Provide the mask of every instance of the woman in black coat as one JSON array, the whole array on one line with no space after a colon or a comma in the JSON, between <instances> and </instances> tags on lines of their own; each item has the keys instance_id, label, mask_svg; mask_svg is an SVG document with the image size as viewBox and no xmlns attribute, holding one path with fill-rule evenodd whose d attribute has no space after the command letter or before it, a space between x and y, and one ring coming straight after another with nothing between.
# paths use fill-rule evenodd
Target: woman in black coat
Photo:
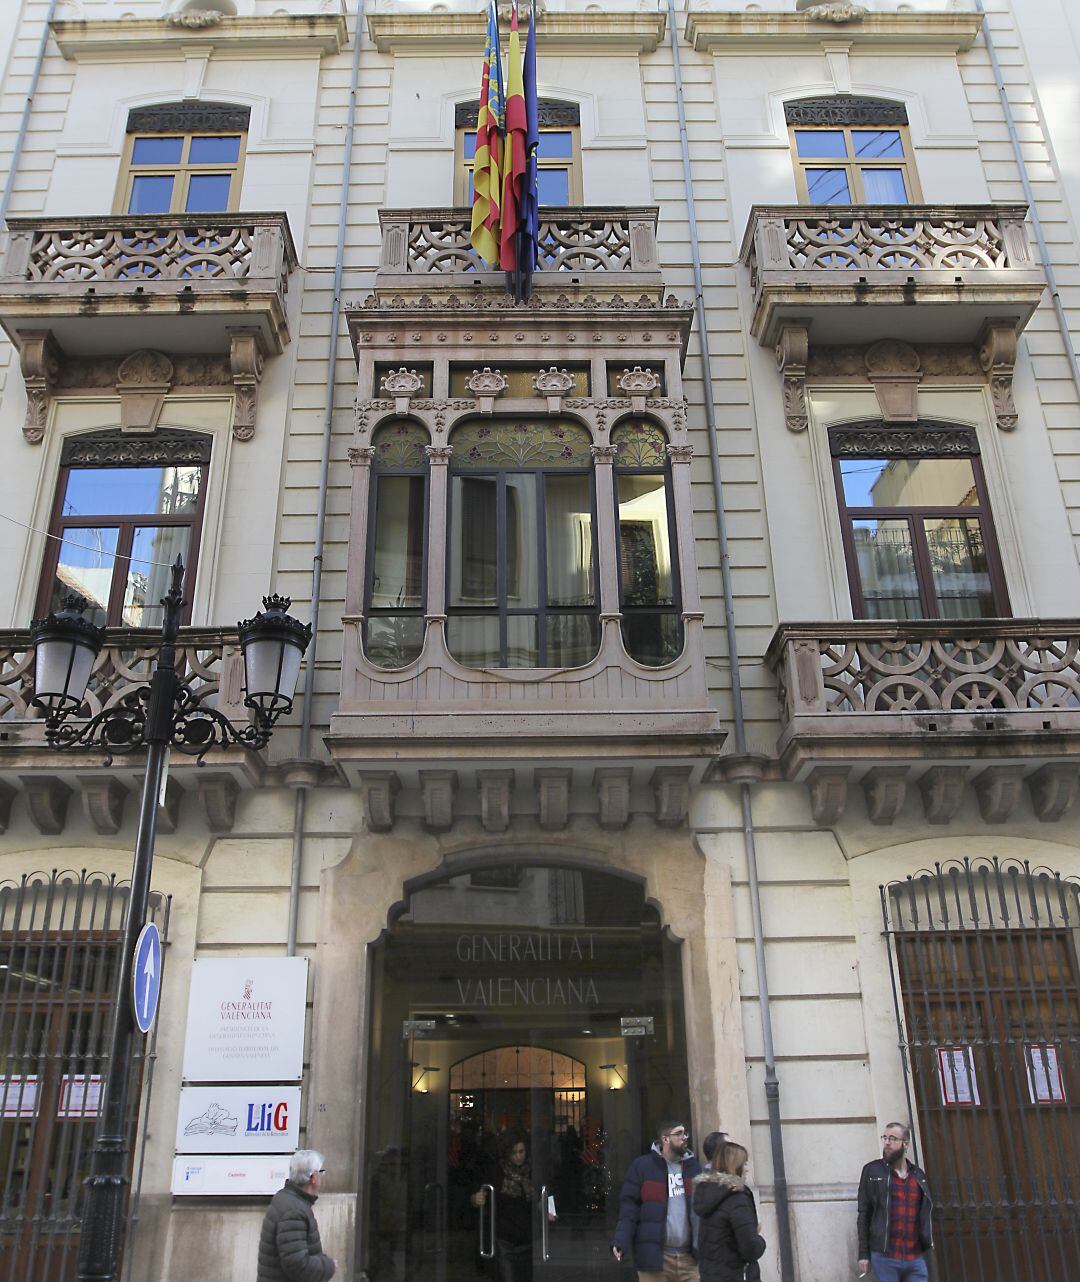
<instances>
[{"instance_id":1,"label":"woman in black coat","mask_svg":"<svg viewBox=\"0 0 1080 1282\"><path fill-rule=\"evenodd\" d=\"M697 1257L701 1282L757 1282L761 1273L757 1262L764 1252L766 1244L759 1231L755 1200L743 1177L748 1154L745 1148L725 1140L722 1133L714 1133L706 1138L703 1151L709 1163L709 1168L695 1179L692 1207L699 1218Z\"/></svg>"}]
</instances>

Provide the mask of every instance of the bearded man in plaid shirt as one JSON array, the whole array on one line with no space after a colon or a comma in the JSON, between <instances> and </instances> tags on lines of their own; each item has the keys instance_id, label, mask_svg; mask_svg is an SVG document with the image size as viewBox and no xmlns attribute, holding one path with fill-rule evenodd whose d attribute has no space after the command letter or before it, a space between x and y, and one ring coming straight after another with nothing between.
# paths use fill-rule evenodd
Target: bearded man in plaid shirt
<instances>
[{"instance_id":1,"label":"bearded man in plaid shirt","mask_svg":"<svg viewBox=\"0 0 1080 1282\"><path fill-rule=\"evenodd\" d=\"M863 1169L858 1194L858 1244L860 1273L867 1274L872 1266L876 1282L905 1282L929 1277L924 1253L932 1247L932 1200L925 1173L906 1158L911 1130L901 1123L888 1123L881 1138L883 1147L882 1157L867 1164Z\"/></svg>"}]
</instances>

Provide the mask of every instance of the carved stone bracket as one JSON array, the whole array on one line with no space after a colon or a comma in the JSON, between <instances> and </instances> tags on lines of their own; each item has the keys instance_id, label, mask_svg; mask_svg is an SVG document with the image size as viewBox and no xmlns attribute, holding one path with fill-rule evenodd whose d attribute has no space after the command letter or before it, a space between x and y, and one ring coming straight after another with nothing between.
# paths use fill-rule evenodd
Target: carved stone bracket
<instances>
[{"instance_id":1,"label":"carved stone bracket","mask_svg":"<svg viewBox=\"0 0 1080 1282\"><path fill-rule=\"evenodd\" d=\"M370 467L377 451L374 446L364 446L356 447L348 447L347 456L351 466L356 467Z\"/></svg>"},{"instance_id":2,"label":"carved stone bracket","mask_svg":"<svg viewBox=\"0 0 1080 1282\"><path fill-rule=\"evenodd\" d=\"M448 465L453 454L453 446L449 445L427 445L423 447L425 455L431 463L444 466Z\"/></svg>"},{"instance_id":3,"label":"carved stone bracket","mask_svg":"<svg viewBox=\"0 0 1080 1282\"><path fill-rule=\"evenodd\" d=\"M255 329L231 329L230 334L230 366L235 395L232 433L237 440L248 441L254 436L256 419L259 384L263 375L264 357L259 331Z\"/></svg>"},{"instance_id":4,"label":"carved stone bracket","mask_svg":"<svg viewBox=\"0 0 1080 1282\"><path fill-rule=\"evenodd\" d=\"M534 378L534 389L537 394L546 396L548 412L557 414L561 412L562 398L573 388L574 382L573 376L565 369L560 369L553 365L548 369L542 369Z\"/></svg>"},{"instance_id":5,"label":"carved stone bracket","mask_svg":"<svg viewBox=\"0 0 1080 1282\"><path fill-rule=\"evenodd\" d=\"M591 455L595 463L599 464L612 465L616 462L618 454L618 447L613 445L598 445L594 444L590 448Z\"/></svg>"},{"instance_id":6,"label":"carved stone bracket","mask_svg":"<svg viewBox=\"0 0 1080 1282\"><path fill-rule=\"evenodd\" d=\"M121 401L120 422L122 432L128 434L148 434L154 432L160 419L165 397L171 389L174 372L173 362L163 353L150 350L141 350L133 353L122 361L117 372L116 390Z\"/></svg>"},{"instance_id":7,"label":"carved stone bracket","mask_svg":"<svg viewBox=\"0 0 1080 1282\"><path fill-rule=\"evenodd\" d=\"M400 789L400 782L396 773L391 771L381 772L365 772L359 776L359 788L363 801L369 831L381 833L390 831L393 827L395 819L395 798Z\"/></svg>"},{"instance_id":8,"label":"carved stone bracket","mask_svg":"<svg viewBox=\"0 0 1080 1282\"><path fill-rule=\"evenodd\" d=\"M0 834L6 833L10 822L11 807L18 790L0 779Z\"/></svg>"},{"instance_id":9,"label":"carved stone bracket","mask_svg":"<svg viewBox=\"0 0 1080 1282\"><path fill-rule=\"evenodd\" d=\"M674 464L678 463L687 464L691 462L693 457L693 446L689 444L677 444L669 443L666 448L669 459Z\"/></svg>"},{"instance_id":10,"label":"carved stone bracket","mask_svg":"<svg viewBox=\"0 0 1080 1282\"><path fill-rule=\"evenodd\" d=\"M558 831L566 827L569 817L569 806L572 777L572 770L565 768L543 768L534 770L534 780L537 796L540 827L547 831Z\"/></svg>"},{"instance_id":11,"label":"carved stone bracket","mask_svg":"<svg viewBox=\"0 0 1080 1282\"><path fill-rule=\"evenodd\" d=\"M482 370L474 370L464 386L478 398L480 413L493 413L495 397L501 394L509 386L509 381L500 370L493 370L488 366L484 366Z\"/></svg>"},{"instance_id":12,"label":"carved stone bracket","mask_svg":"<svg viewBox=\"0 0 1080 1282\"><path fill-rule=\"evenodd\" d=\"M481 819L484 829L489 832L504 832L508 829L510 820L510 798L514 784L514 771L511 769L477 770L477 779L480 796Z\"/></svg>"},{"instance_id":13,"label":"carved stone bracket","mask_svg":"<svg viewBox=\"0 0 1080 1282\"><path fill-rule=\"evenodd\" d=\"M598 799L598 819L600 827L606 830L616 830L625 827L630 818L631 800L632 767L604 767L594 770L593 783Z\"/></svg>"},{"instance_id":14,"label":"carved stone bracket","mask_svg":"<svg viewBox=\"0 0 1080 1282\"><path fill-rule=\"evenodd\" d=\"M832 825L838 821L844 812L847 796L847 777L850 772L850 767L819 766L812 770L806 780L809 793L812 817L815 823L824 826Z\"/></svg>"},{"instance_id":15,"label":"carved stone bracket","mask_svg":"<svg viewBox=\"0 0 1080 1282\"><path fill-rule=\"evenodd\" d=\"M237 800L240 789L235 779L228 773L209 773L199 772L196 780L197 794L209 828L212 832L219 833L231 832L234 826Z\"/></svg>"},{"instance_id":16,"label":"carved stone bracket","mask_svg":"<svg viewBox=\"0 0 1080 1282\"><path fill-rule=\"evenodd\" d=\"M999 765L989 767L976 776L973 782L981 815L985 822L996 824L1005 822L1012 816L1022 792L1023 767L1012 765Z\"/></svg>"},{"instance_id":17,"label":"carved stone bracket","mask_svg":"<svg viewBox=\"0 0 1080 1282\"><path fill-rule=\"evenodd\" d=\"M417 370L402 366L384 375L381 381L381 390L393 397L395 413L401 415L408 414L410 399L423 388L423 378Z\"/></svg>"},{"instance_id":18,"label":"carved stone bracket","mask_svg":"<svg viewBox=\"0 0 1080 1282\"><path fill-rule=\"evenodd\" d=\"M1000 430L1011 431L1017 426L1018 416L1013 395L1013 375L1018 345L1016 332L1013 324L1001 325L989 323L983 330L978 341L978 353L980 364L988 377L996 425Z\"/></svg>"},{"instance_id":19,"label":"carved stone bracket","mask_svg":"<svg viewBox=\"0 0 1080 1282\"><path fill-rule=\"evenodd\" d=\"M424 826L428 831L436 833L450 831L454 821L454 801L458 785L458 776L455 770L421 770L419 774L424 815Z\"/></svg>"},{"instance_id":20,"label":"carved stone bracket","mask_svg":"<svg viewBox=\"0 0 1080 1282\"><path fill-rule=\"evenodd\" d=\"M173 777L167 781L164 802L157 807L157 825L158 831L168 835L176 832L179 824L179 814L185 791Z\"/></svg>"},{"instance_id":21,"label":"carved stone bracket","mask_svg":"<svg viewBox=\"0 0 1080 1282\"><path fill-rule=\"evenodd\" d=\"M115 835L121 827L128 791L121 781L112 774L83 777L79 779L82 806L90 824L99 835Z\"/></svg>"},{"instance_id":22,"label":"carved stone bracket","mask_svg":"<svg viewBox=\"0 0 1080 1282\"><path fill-rule=\"evenodd\" d=\"M632 411L636 414L645 414L647 398L660 388L660 379L656 371L644 369L638 364L631 369L624 369L616 382L619 389L630 396Z\"/></svg>"},{"instance_id":23,"label":"carved stone bracket","mask_svg":"<svg viewBox=\"0 0 1080 1282\"><path fill-rule=\"evenodd\" d=\"M908 343L893 339L885 339L870 345L863 356L868 378L876 394L883 420L888 423L917 421L918 417L918 389L921 378L921 362L916 350Z\"/></svg>"},{"instance_id":24,"label":"carved stone bracket","mask_svg":"<svg viewBox=\"0 0 1080 1282\"><path fill-rule=\"evenodd\" d=\"M894 767L875 767L868 771L861 780L868 816L874 825L892 825L902 808L906 797L907 766Z\"/></svg>"},{"instance_id":25,"label":"carved stone bracket","mask_svg":"<svg viewBox=\"0 0 1080 1282\"><path fill-rule=\"evenodd\" d=\"M777 367L782 377L785 424L793 433L808 430L808 414L806 398L806 374L809 351L808 322L796 323L783 326L775 351Z\"/></svg>"},{"instance_id":26,"label":"carved stone bracket","mask_svg":"<svg viewBox=\"0 0 1080 1282\"><path fill-rule=\"evenodd\" d=\"M44 835L59 835L63 830L72 789L57 776L45 775L20 776L24 791L27 809L34 826Z\"/></svg>"},{"instance_id":27,"label":"carved stone bracket","mask_svg":"<svg viewBox=\"0 0 1080 1282\"><path fill-rule=\"evenodd\" d=\"M655 820L659 826L672 828L681 826L686 820L689 807L689 789L690 767L676 766L665 766L655 768L650 780L655 800Z\"/></svg>"},{"instance_id":28,"label":"carved stone bracket","mask_svg":"<svg viewBox=\"0 0 1080 1282\"><path fill-rule=\"evenodd\" d=\"M1065 763L1048 763L1026 779L1035 816L1041 822L1056 822L1069 810L1075 799L1080 781L1080 770L1077 766Z\"/></svg>"},{"instance_id":29,"label":"carved stone bracket","mask_svg":"<svg viewBox=\"0 0 1080 1282\"><path fill-rule=\"evenodd\" d=\"M919 780L925 818L928 823L939 825L948 824L955 817L964 799L967 770L963 767L938 765L928 769Z\"/></svg>"},{"instance_id":30,"label":"carved stone bracket","mask_svg":"<svg viewBox=\"0 0 1080 1282\"><path fill-rule=\"evenodd\" d=\"M26 332L21 338L20 361L27 399L26 414L22 430L26 442L39 445L43 439L48 417L49 403L59 373L62 353L49 330Z\"/></svg>"}]
</instances>

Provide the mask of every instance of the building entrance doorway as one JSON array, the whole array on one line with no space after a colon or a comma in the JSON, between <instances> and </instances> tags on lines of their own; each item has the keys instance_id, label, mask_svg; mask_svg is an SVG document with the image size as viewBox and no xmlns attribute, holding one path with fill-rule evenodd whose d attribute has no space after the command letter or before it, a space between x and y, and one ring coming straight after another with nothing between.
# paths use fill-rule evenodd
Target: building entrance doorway
<instances>
[{"instance_id":1,"label":"building entrance doorway","mask_svg":"<svg viewBox=\"0 0 1080 1282\"><path fill-rule=\"evenodd\" d=\"M649 1147L656 1121L669 1116L690 1122L679 948L636 881L598 872L536 864L503 865L450 876L414 891L373 951L373 996L361 1255L372 1282L606 1282L622 1275L608 1250L617 1218L619 1188L629 1160Z\"/></svg>"}]
</instances>

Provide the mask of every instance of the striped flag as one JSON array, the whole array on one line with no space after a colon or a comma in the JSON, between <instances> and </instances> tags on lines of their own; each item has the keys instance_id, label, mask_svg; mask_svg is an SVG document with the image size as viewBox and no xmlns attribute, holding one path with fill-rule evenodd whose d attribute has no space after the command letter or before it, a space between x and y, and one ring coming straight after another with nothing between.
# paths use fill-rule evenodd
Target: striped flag
<instances>
[{"instance_id":1,"label":"striped flag","mask_svg":"<svg viewBox=\"0 0 1080 1282\"><path fill-rule=\"evenodd\" d=\"M518 234L521 224L522 195L525 177L527 120L523 83L517 0L514 0L511 17L511 28L508 54L504 152L503 157L503 188L501 212L500 265L506 273L516 273L518 262ZM512 282L507 283L513 293Z\"/></svg>"},{"instance_id":2,"label":"striped flag","mask_svg":"<svg viewBox=\"0 0 1080 1282\"><path fill-rule=\"evenodd\" d=\"M485 263L498 266L500 249L502 140L505 111L497 14L494 0L490 0L473 168L473 197L470 242Z\"/></svg>"},{"instance_id":3,"label":"striped flag","mask_svg":"<svg viewBox=\"0 0 1080 1282\"><path fill-rule=\"evenodd\" d=\"M527 124L526 139L526 167L522 192L521 221L515 295L517 301L529 301L532 289L532 275L537 263L539 235L538 167L539 121L536 57L536 23L535 0L532 1L524 62L523 82Z\"/></svg>"}]
</instances>

